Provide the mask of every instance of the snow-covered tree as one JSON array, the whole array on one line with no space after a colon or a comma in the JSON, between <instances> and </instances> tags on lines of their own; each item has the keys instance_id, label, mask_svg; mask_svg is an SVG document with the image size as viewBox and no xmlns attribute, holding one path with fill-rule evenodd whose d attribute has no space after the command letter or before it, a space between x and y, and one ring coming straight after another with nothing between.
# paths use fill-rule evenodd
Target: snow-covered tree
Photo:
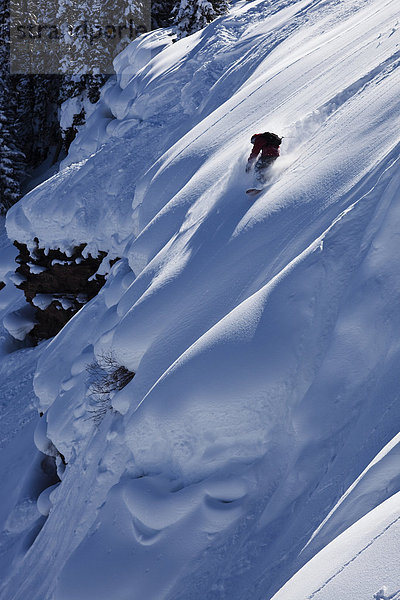
<instances>
[{"instance_id":1,"label":"snow-covered tree","mask_svg":"<svg viewBox=\"0 0 400 600\"><path fill-rule=\"evenodd\" d=\"M185 37L200 30L217 17L227 12L229 7L229 0L178 0L173 9L173 21L178 39Z\"/></svg>"},{"instance_id":2,"label":"snow-covered tree","mask_svg":"<svg viewBox=\"0 0 400 600\"><path fill-rule=\"evenodd\" d=\"M176 0L156 0L152 3L151 10L151 23L152 29L156 29L171 26L172 22L172 13L176 4Z\"/></svg>"},{"instance_id":3,"label":"snow-covered tree","mask_svg":"<svg viewBox=\"0 0 400 600\"><path fill-rule=\"evenodd\" d=\"M10 112L4 104L4 98L7 102L8 95L4 95L4 88L1 96L0 113L0 208L0 212L4 213L14 204L20 199L20 185L25 173L25 155L16 147L11 130L13 120Z\"/></svg>"},{"instance_id":4,"label":"snow-covered tree","mask_svg":"<svg viewBox=\"0 0 400 600\"><path fill-rule=\"evenodd\" d=\"M9 6L5 0L0 0L0 107L0 212L4 214L20 197L20 185L25 173L25 156L16 143L15 131L17 118L17 99L9 71Z\"/></svg>"}]
</instances>

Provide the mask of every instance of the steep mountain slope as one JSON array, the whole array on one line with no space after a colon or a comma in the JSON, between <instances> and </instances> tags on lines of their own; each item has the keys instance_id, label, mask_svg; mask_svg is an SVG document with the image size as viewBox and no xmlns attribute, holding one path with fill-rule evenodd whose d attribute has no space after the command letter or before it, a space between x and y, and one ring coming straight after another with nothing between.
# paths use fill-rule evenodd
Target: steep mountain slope
<instances>
[{"instance_id":1,"label":"steep mountain slope","mask_svg":"<svg viewBox=\"0 0 400 600\"><path fill-rule=\"evenodd\" d=\"M397 518L399 385L400 339L400 270L397 253L399 227L400 27L396 0L314 0L263 2L234 2L231 13L197 34L173 44L164 32L155 32L134 43L115 60L117 75L104 89L101 102L73 146L62 171L27 195L7 216L8 236L32 247L35 237L42 247L67 251L84 242L88 253L105 252L118 259L101 291L42 349L33 385L44 413L34 439L40 450L54 455L62 482L43 492L38 505L47 518L37 536L4 571L0 597L5 600L105 600L262 599L270 597L307 563L276 597L285 600L299 584L304 598L328 599L347 595L354 556L368 556L362 549ZM269 185L254 203L243 193L253 180L243 172L252 133L271 129L286 136ZM105 417L91 386L90 371L105 373L106 359L136 376L107 395ZM359 592L372 596L381 585L397 582L393 550L375 568L369 557L363 567L372 573ZM397 526L385 536L391 549L399 538Z\"/></svg>"}]
</instances>

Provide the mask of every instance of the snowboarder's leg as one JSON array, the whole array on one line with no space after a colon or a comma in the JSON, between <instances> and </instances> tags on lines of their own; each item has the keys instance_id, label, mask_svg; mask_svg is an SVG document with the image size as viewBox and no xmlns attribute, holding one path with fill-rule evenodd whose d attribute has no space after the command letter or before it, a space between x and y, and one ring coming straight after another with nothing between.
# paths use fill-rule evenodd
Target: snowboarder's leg
<instances>
[{"instance_id":1,"label":"snowboarder's leg","mask_svg":"<svg viewBox=\"0 0 400 600\"><path fill-rule=\"evenodd\" d=\"M261 184L265 184L265 169L266 167L263 159L261 157L256 163L254 168L256 180Z\"/></svg>"},{"instance_id":2,"label":"snowboarder's leg","mask_svg":"<svg viewBox=\"0 0 400 600\"><path fill-rule=\"evenodd\" d=\"M275 159L273 158L267 157L265 158L260 158L257 162L255 166L256 179L260 184L264 185L269 178L268 172L270 167L273 163Z\"/></svg>"}]
</instances>

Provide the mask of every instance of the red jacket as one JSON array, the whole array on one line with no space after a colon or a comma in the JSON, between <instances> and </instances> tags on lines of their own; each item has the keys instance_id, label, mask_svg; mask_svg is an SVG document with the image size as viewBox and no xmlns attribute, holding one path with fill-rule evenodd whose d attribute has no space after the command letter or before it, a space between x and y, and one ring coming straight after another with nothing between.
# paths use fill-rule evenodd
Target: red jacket
<instances>
[{"instance_id":1,"label":"red jacket","mask_svg":"<svg viewBox=\"0 0 400 600\"><path fill-rule=\"evenodd\" d=\"M251 161L256 159L261 151L261 158L272 157L277 158L280 154L279 146L274 145L270 143L266 143L263 134L255 134L252 139L254 144L253 148L248 160Z\"/></svg>"}]
</instances>

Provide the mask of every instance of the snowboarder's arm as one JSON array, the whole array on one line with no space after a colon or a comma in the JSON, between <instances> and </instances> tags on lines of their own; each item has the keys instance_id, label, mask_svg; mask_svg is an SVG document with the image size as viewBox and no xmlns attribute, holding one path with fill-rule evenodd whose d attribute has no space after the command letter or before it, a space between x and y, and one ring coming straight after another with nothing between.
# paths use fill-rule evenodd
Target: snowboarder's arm
<instances>
[{"instance_id":1,"label":"snowboarder's arm","mask_svg":"<svg viewBox=\"0 0 400 600\"><path fill-rule=\"evenodd\" d=\"M257 136L254 143L253 148L249 157L248 161L250 162L250 161L254 162L257 158L264 144L264 143L261 137Z\"/></svg>"},{"instance_id":2,"label":"snowboarder's arm","mask_svg":"<svg viewBox=\"0 0 400 600\"><path fill-rule=\"evenodd\" d=\"M255 140L253 146L253 148L249 157L248 160L246 167L246 172L249 172L251 169L259 154L261 150L263 145L263 141L257 136L255 136Z\"/></svg>"}]
</instances>

